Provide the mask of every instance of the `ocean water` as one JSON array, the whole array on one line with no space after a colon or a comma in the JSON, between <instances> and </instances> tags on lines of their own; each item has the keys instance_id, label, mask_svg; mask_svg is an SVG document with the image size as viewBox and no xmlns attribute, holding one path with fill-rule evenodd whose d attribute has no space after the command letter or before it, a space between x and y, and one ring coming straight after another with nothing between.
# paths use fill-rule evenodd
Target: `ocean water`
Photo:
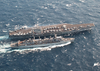
<instances>
[{"instance_id":1,"label":"ocean water","mask_svg":"<svg viewBox=\"0 0 100 71\"><path fill-rule=\"evenodd\" d=\"M100 0L0 0L0 71L100 71ZM90 23L94 23L95 25L91 31L77 33L77 34L72 35L68 36L71 37L75 38L75 41L72 43L61 44L42 48L42 47L37 48L25 49L17 49L13 50L11 49L9 44L14 41L12 41L7 39L9 31L12 31L18 29L22 27L31 27L35 25L47 25L56 24L60 24L63 23L75 24Z\"/></svg>"}]
</instances>

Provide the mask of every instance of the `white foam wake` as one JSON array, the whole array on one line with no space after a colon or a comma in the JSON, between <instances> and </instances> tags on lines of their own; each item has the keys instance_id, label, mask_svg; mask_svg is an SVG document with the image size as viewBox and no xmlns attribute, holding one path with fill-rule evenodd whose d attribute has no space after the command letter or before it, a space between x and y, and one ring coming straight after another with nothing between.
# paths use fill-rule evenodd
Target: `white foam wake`
<instances>
[{"instance_id":1,"label":"white foam wake","mask_svg":"<svg viewBox=\"0 0 100 71\"><path fill-rule=\"evenodd\" d=\"M9 36L7 35L3 36L0 36L0 40L4 40L9 38Z\"/></svg>"},{"instance_id":2,"label":"white foam wake","mask_svg":"<svg viewBox=\"0 0 100 71\"><path fill-rule=\"evenodd\" d=\"M4 45L0 45L0 53L5 53L11 49L10 46L10 44L2 44Z\"/></svg>"}]
</instances>

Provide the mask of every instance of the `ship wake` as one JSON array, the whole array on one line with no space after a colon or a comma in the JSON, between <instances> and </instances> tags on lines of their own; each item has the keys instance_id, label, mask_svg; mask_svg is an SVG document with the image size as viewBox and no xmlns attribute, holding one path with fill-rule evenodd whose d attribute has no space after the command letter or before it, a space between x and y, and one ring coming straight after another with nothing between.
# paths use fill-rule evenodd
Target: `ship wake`
<instances>
[{"instance_id":1,"label":"ship wake","mask_svg":"<svg viewBox=\"0 0 100 71\"><path fill-rule=\"evenodd\" d=\"M4 35L6 36L0 36L0 40L4 40L9 38L9 35Z\"/></svg>"},{"instance_id":2,"label":"ship wake","mask_svg":"<svg viewBox=\"0 0 100 71\"><path fill-rule=\"evenodd\" d=\"M7 53L11 48L10 49L10 44L2 44L4 45L0 45L0 54L3 53Z\"/></svg>"}]
</instances>

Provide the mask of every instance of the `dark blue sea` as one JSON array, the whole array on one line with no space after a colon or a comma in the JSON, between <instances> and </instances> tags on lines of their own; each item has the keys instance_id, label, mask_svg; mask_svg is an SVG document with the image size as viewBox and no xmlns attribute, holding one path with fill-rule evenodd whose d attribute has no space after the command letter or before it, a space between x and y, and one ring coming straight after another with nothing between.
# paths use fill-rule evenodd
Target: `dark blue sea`
<instances>
[{"instance_id":1,"label":"dark blue sea","mask_svg":"<svg viewBox=\"0 0 100 71\"><path fill-rule=\"evenodd\" d=\"M100 71L100 0L0 0L0 71ZM68 36L69 37L75 38L75 41L72 43L63 44L59 44L57 47L56 45L52 46L35 48L28 49L30 48L24 49L11 49L10 44L10 43L14 41L7 39L8 37L9 31L12 31L18 29L22 27L31 27L35 25L40 25L38 26L57 24L63 24L61 23L78 24L89 23L93 23L95 24L95 28L94 26L91 31L82 32L78 33Z\"/></svg>"}]
</instances>

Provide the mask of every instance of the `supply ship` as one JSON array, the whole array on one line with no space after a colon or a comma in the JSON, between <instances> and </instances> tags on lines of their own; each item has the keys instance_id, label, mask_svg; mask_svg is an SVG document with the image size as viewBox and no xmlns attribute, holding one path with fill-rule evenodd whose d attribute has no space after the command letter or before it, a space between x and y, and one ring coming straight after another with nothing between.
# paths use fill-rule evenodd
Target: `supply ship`
<instances>
[{"instance_id":1,"label":"supply ship","mask_svg":"<svg viewBox=\"0 0 100 71\"><path fill-rule=\"evenodd\" d=\"M57 34L59 36L64 34L68 34L71 33L69 34L83 31L90 30L91 30L94 25L93 23L85 24L69 24L65 23L63 24L59 24L44 26L39 26L28 28L24 28L10 32L9 33L9 37L12 39L20 39L24 38L24 39L26 38L30 38L34 37L35 38L36 37L40 37L51 36L55 34Z\"/></svg>"},{"instance_id":2,"label":"supply ship","mask_svg":"<svg viewBox=\"0 0 100 71\"><path fill-rule=\"evenodd\" d=\"M40 39L33 39L29 38L28 40L20 41L19 41L15 43L11 43L11 48L15 49L16 48L28 48L41 47L45 47L49 46L54 45L64 44L65 42L65 44L69 42L73 42L74 40L74 38L64 38L61 36L56 36L54 37L46 38L42 39L38 38Z\"/></svg>"}]
</instances>

